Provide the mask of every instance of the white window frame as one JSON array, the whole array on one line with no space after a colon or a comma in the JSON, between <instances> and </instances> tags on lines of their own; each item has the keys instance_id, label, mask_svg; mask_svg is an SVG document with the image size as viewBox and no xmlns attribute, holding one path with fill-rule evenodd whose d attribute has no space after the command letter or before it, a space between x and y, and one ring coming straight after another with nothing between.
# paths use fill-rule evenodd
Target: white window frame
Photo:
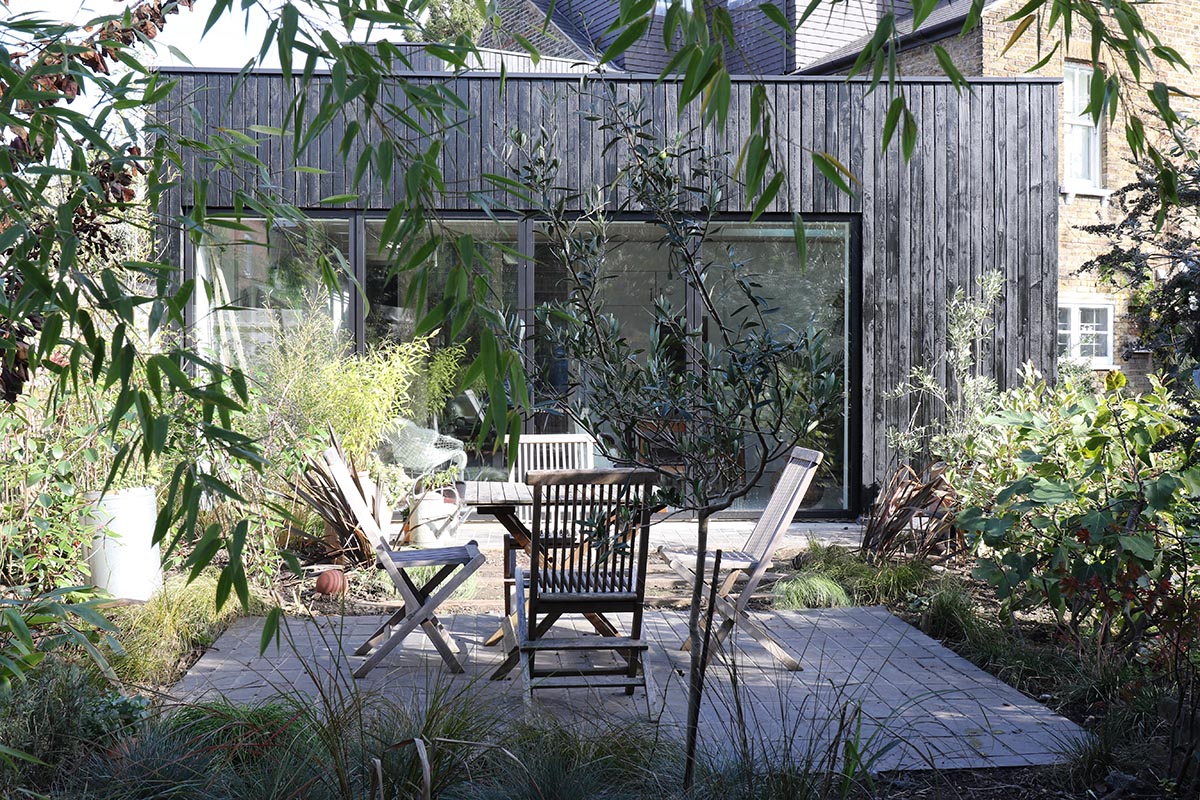
<instances>
[{"instance_id":1,"label":"white window frame","mask_svg":"<svg viewBox=\"0 0 1200 800\"><path fill-rule=\"evenodd\" d=\"M671 0L656 0L654 10L655 16L665 16L665 15L671 4ZM690 13L692 9L692 4L691 0L682 0L682 5L684 10Z\"/></svg>"},{"instance_id":2,"label":"white window frame","mask_svg":"<svg viewBox=\"0 0 1200 800\"><path fill-rule=\"evenodd\" d=\"M1091 81L1095 71L1091 66L1068 62L1064 67L1063 135L1064 180L1063 191L1069 194L1104 191L1104 181L1102 147L1102 119L1099 123L1084 109L1089 105ZM1072 171L1072 159L1077 156L1070 151L1069 144L1073 139L1066 134L1073 128L1086 129L1091 145L1091 157L1086 165L1088 177L1084 178L1068 177ZM1084 88L1085 95L1080 98L1075 90L1081 83Z\"/></svg>"},{"instance_id":3,"label":"white window frame","mask_svg":"<svg viewBox=\"0 0 1200 800\"><path fill-rule=\"evenodd\" d=\"M1058 311L1070 310L1070 323L1069 334L1070 344L1066 355L1059 355L1060 360L1089 366L1093 369L1111 369L1115 367L1115 325L1116 307L1115 303L1103 300L1080 299L1059 302ZM1081 356L1079 351L1083 335L1090 332L1082 329L1080 311L1089 309L1104 309L1107 313L1108 328L1106 332L1108 337L1108 353L1102 356ZM1056 314L1055 337L1055 348L1057 353L1059 329Z\"/></svg>"}]
</instances>

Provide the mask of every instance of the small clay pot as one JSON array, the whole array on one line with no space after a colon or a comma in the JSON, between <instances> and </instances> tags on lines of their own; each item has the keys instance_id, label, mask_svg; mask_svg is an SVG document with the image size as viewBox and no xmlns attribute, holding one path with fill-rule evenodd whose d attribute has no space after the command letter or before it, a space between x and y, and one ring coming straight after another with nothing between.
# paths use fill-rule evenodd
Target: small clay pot
<instances>
[{"instance_id":1,"label":"small clay pot","mask_svg":"<svg viewBox=\"0 0 1200 800\"><path fill-rule=\"evenodd\" d=\"M329 569L319 574L316 579L315 586L315 592L327 596L344 595L348 587L348 582L345 573L339 569Z\"/></svg>"}]
</instances>

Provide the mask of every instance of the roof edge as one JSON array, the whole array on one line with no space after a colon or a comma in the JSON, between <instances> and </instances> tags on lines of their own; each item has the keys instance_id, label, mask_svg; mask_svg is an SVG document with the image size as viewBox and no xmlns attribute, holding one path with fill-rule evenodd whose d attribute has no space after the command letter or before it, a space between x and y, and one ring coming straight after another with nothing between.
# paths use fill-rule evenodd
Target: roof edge
<instances>
[{"instance_id":1,"label":"roof edge","mask_svg":"<svg viewBox=\"0 0 1200 800\"><path fill-rule=\"evenodd\" d=\"M683 76L674 76L663 79L657 74L614 71L605 73L509 72L504 76L509 82L515 79L574 81L585 79L597 81L656 82L681 82ZM813 75L794 73L768 76L750 75L732 75L730 80L740 83L752 82L773 83L828 83L869 84L873 80L869 77L848 78L843 75ZM1038 76L977 76L966 78L966 84L1003 84L1058 85L1062 83L1062 77ZM501 73L497 71L470 70L462 73L426 71L394 73L392 77L434 78L449 79L457 78L501 78ZM179 65L158 67L156 71L166 74L240 74L243 70L231 67L202 67ZM897 84L952 84L951 80L944 76L911 76L897 78ZM279 67L250 70L248 76L282 76L283 72ZM327 76L331 74L328 70L315 70L313 74ZM298 77L303 71L293 70Z\"/></svg>"}]
</instances>

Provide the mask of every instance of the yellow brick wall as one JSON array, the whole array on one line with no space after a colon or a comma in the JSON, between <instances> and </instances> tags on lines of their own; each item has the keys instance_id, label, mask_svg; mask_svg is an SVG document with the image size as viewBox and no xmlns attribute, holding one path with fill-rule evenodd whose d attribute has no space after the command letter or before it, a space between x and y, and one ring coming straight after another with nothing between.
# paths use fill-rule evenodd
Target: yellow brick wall
<instances>
[{"instance_id":1,"label":"yellow brick wall","mask_svg":"<svg viewBox=\"0 0 1200 800\"><path fill-rule=\"evenodd\" d=\"M963 36L952 36L935 43L945 49L957 68L965 75L980 75L982 67L983 39L981 30L977 29ZM938 62L932 45L924 45L900 53L898 59L898 68L902 76L940 75L944 74Z\"/></svg>"},{"instance_id":2,"label":"yellow brick wall","mask_svg":"<svg viewBox=\"0 0 1200 800\"><path fill-rule=\"evenodd\" d=\"M1128 297L1106 285L1101 285L1091 273L1080 274L1078 267L1109 248L1106 239L1079 230L1079 226L1119 220L1119 207L1103 198L1077 195L1072 199L1061 195L1059 210L1060 300L1108 299L1116 304L1117 363L1137 389L1147 389L1146 375L1153 369L1148 357L1136 355L1126 361L1120 356L1121 343L1131 338L1132 329L1127 317ZM1023 4L1024 0L1010 0L986 11L983 21L983 54L984 74L994 76L1022 76L1048 52L1059 35L1043 32L1043 49L1039 52L1037 31L1031 27L1010 50L1003 52L1017 25L1004 19ZM1189 63L1200 63L1200 6L1193 0L1165 0L1138 6L1149 28L1160 36L1164 43L1178 50ZM1112 191L1134 181L1135 171L1125 136L1125 116L1123 111L1114 122L1106 122L1101 134L1103 187ZM1090 43L1087 37L1078 37L1064 53L1062 47L1036 75L1061 77L1066 60L1090 65ZM1200 92L1200 75L1172 71L1158 75L1142 75L1149 85L1160 79L1192 93ZM1139 100L1137 106L1144 122L1149 126L1154 116L1148 112L1148 104ZM1129 68L1102 57L1099 65L1107 71ZM1195 101L1177 101L1183 109L1200 110ZM1063 172L1062 143L1060 138L1060 176Z\"/></svg>"},{"instance_id":3,"label":"yellow brick wall","mask_svg":"<svg viewBox=\"0 0 1200 800\"><path fill-rule=\"evenodd\" d=\"M1060 195L1059 220L1060 299L1064 302L1110 301L1117 305L1115 361L1136 389L1148 388L1146 377L1153 367L1146 356L1135 356L1128 361L1121 358L1121 346L1133 333L1127 317L1127 297L1098 282L1093 274L1080 274L1079 266L1108 249L1106 240L1079 230L1080 226L1118 220L1120 209L1103 197L1076 195L1072 198ZM1031 75L1061 77L1066 60L1089 64L1089 41L1085 36L1073 41L1065 54L1061 49L1035 74L1027 71L1052 48L1061 31L1043 33L1040 52L1036 30L1031 27L1011 49L1004 51L1017 25L1004 19L1024 4L1025 0L1009 0L985 11L981 28L968 36L978 38L978 60L974 55L976 46L956 37L942 41L964 74L998 77ZM1194 0L1165 0L1138 6L1150 29L1159 35L1163 42L1179 51L1188 63L1200 66L1200 4ZM1125 136L1125 118L1123 113L1114 122L1106 123L1101 135L1103 187L1112 191L1133 181L1135 174ZM1160 79L1193 95L1200 96L1200 68L1194 73L1172 71L1162 75L1142 75L1149 85ZM930 45L902 54L905 74L939 71ZM1200 115L1200 100L1175 99L1177 107ZM1154 116L1147 111L1147 103L1138 102L1138 108L1148 128ZM1103 69L1128 69L1124 64L1113 65L1101 59ZM1060 176L1063 172L1062 145L1060 138Z\"/></svg>"}]
</instances>

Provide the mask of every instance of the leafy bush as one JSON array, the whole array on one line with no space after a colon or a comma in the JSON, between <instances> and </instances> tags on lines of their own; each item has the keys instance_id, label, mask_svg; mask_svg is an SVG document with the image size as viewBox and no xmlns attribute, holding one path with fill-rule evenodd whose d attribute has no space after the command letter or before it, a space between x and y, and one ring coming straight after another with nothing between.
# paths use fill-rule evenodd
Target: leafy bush
<instances>
[{"instance_id":1,"label":"leafy bush","mask_svg":"<svg viewBox=\"0 0 1200 800\"><path fill-rule=\"evenodd\" d=\"M1115 644L1131 655L1149 634L1171 633L1181 645L1193 639L1196 605L1193 566L1200 555L1196 538L1200 469L1180 444L1178 407L1158 382L1150 394L1133 398L1123 393L1124 377L1111 372L1104 395L1094 395L1075 385L1051 386L1029 370L1024 385L1003 395L998 412L985 421L986 432L972 442L977 471L961 482L963 494L974 503L957 517L980 555L976 575L994 585L1006 612L1045 604L1077 638L1094 633L1102 644Z\"/></svg>"},{"instance_id":2,"label":"leafy bush","mask_svg":"<svg viewBox=\"0 0 1200 800\"><path fill-rule=\"evenodd\" d=\"M84 752L102 747L111 742L114 735L127 730L147 715L147 703L144 698L125 696L95 678L94 672L68 660L56 657L48 660L25 681L14 684L0 695L0 717L6 721L0 728L0 746L17 750L38 760L40 764L21 759L0 760L0 788L0 797L9 797L5 788L28 787L46 788L52 780L56 770L81 758Z\"/></svg>"},{"instance_id":3,"label":"leafy bush","mask_svg":"<svg viewBox=\"0 0 1200 800\"><path fill-rule=\"evenodd\" d=\"M27 393L17 403L0 412L0 439L6 443L0 450L0 469L5 479L0 485L0 585L26 587L36 593L85 584L89 575L84 552L90 542L93 526L88 521L90 506L76 486L75 473L78 463L86 458L86 452L68 431L45 413L45 409Z\"/></svg>"}]
</instances>

